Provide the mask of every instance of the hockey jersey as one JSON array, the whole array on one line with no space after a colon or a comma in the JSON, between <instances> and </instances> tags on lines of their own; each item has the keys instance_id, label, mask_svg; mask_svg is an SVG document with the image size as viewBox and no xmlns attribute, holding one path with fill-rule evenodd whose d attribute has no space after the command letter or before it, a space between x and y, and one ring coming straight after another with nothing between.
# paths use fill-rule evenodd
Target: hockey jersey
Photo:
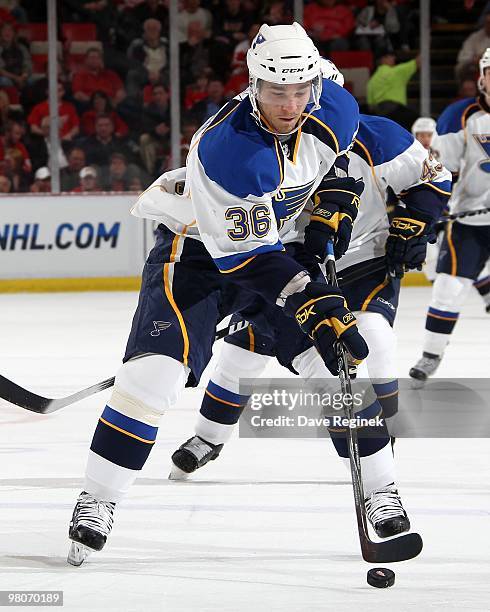
<instances>
[{"instance_id":1,"label":"hockey jersey","mask_svg":"<svg viewBox=\"0 0 490 612\"><path fill-rule=\"evenodd\" d=\"M490 109L485 100L484 95L477 98L468 98L449 105L440 116L437 125L437 135L434 139L433 146L439 153L440 160L451 172L460 174L457 182L454 187L453 194L449 203L450 213L459 213L489 207L490 197ZM460 218L459 222L470 225L490 225L490 213L471 217Z\"/></svg>"},{"instance_id":2,"label":"hockey jersey","mask_svg":"<svg viewBox=\"0 0 490 612\"><path fill-rule=\"evenodd\" d=\"M321 108L313 113L286 144L257 125L251 114L252 108L247 92L232 100L198 130L192 140L185 170L181 169L163 175L141 195L132 210L133 215L154 219L163 223L176 233L202 240L220 270L226 273L244 265L257 254L283 250L283 241L294 228L296 220L311 195L337 158L349 150L358 127L359 112L356 101L348 92L332 81L324 79L320 102ZM177 180L185 180L184 196L173 196L173 183Z\"/></svg>"},{"instance_id":3,"label":"hockey jersey","mask_svg":"<svg viewBox=\"0 0 490 612\"><path fill-rule=\"evenodd\" d=\"M430 155L427 151L411 134L398 124L388 118L360 114L359 129L352 150L349 154L349 175L364 180L365 187L362 196L349 247L346 253L337 263L338 270L384 255L389 226L386 204L389 186L402 201L406 200L411 210L417 210L426 216L437 220L440 213L451 192L451 173ZM298 223L299 229L304 229L309 220L308 207Z\"/></svg>"}]
</instances>

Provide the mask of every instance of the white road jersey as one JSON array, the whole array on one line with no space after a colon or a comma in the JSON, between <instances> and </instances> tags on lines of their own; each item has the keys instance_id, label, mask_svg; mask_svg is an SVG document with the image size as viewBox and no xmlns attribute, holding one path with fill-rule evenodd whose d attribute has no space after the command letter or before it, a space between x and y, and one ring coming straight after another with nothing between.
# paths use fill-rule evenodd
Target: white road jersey
<instances>
[{"instance_id":1,"label":"white road jersey","mask_svg":"<svg viewBox=\"0 0 490 612\"><path fill-rule=\"evenodd\" d=\"M442 163L453 173L459 173L459 178L453 189L453 194L449 202L450 213L458 213L490 207L490 110L483 97L466 99L456 102L448 106L441 115L437 123L437 135L434 139L433 146L438 152ZM459 219L460 223L471 225L490 225L490 213Z\"/></svg>"}]
</instances>

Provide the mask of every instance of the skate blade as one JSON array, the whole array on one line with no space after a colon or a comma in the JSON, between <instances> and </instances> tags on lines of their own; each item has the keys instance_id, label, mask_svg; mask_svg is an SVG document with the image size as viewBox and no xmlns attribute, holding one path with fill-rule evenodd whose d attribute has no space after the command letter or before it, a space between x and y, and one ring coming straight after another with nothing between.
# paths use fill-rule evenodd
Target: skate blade
<instances>
[{"instance_id":1,"label":"skate blade","mask_svg":"<svg viewBox=\"0 0 490 612\"><path fill-rule=\"evenodd\" d=\"M179 468L174 464L173 464L169 475L168 478L170 480L180 481L187 480L190 474L184 471Z\"/></svg>"},{"instance_id":2,"label":"skate blade","mask_svg":"<svg viewBox=\"0 0 490 612\"><path fill-rule=\"evenodd\" d=\"M94 550L78 542L72 541L71 544L67 559L68 564L79 567Z\"/></svg>"}]
</instances>

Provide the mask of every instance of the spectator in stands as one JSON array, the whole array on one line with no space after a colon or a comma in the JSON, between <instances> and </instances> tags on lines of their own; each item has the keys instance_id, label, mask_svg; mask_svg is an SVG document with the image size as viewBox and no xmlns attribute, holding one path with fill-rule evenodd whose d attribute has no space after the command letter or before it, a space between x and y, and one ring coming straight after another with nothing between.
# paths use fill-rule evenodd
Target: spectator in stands
<instances>
[{"instance_id":1,"label":"spectator in stands","mask_svg":"<svg viewBox=\"0 0 490 612\"><path fill-rule=\"evenodd\" d=\"M167 39L161 36L161 24L157 20L152 18L145 21L143 25L143 37L132 41L127 53L131 68L127 75L126 83L128 95L134 98L140 97L143 86L149 83L153 84L159 82L167 81L168 48Z\"/></svg>"},{"instance_id":2,"label":"spectator in stands","mask_svg":"<svg viewBox=\"0 0 490 612\"><path fill-rule=\"evenodd\" d=\"M105 92L101 91L95 91L91 98L90 108L82 114L81 121L81 131L84 136L89 136L95 134L95 122L98 115L107 114L112 118L115 128L115 135L119 137L126 137L128 134L128 126L113 109L109 98Z\"/></svg>"},{"instance_id":3,"label":"spectator in stands","mask_svg":"<svg viewBox=\"0 0 490 612\"><path fill-rule=\"evenodd\" d=\"M129 164L125 156L120 153L115 153L111 155L108 171L105 178L102 183L104 191L129 191L134 178L140 179L138 169L134 164ZM141 179L138 184L141 185Z\"/></svg>"},{"instance_id":4,"label":"spectator in stands","mask_svg":"<svg viewBox=\"0 0 490 612\"><path fill-rule=\"evenodd\" d=\"M11 109L10 100L8 93L4 90L0 90L0 135L4 134L8 122L16 119L16 113Z\"/></svg>"},{"instance_id":5,"label":"spectator in stands","mask_svg":"<svg viewBox=\"0 0 490 612\"><path fill-rule=\"evenodd\" d=\"M387 50L378 58L378 66L368 82L367 87L367 101L370 112L391 118L410 131L412 123L418 118L418 113L407 106L407 86L409 81L417 71L420 65L420 56L407 62L396 64L396 57L391 50Z\"/></svg>"},{"instance_id":6,"label":"spectator in stands","mask_svg":"<svg viewBox=\"0 0 490 612\"><path fill-rule=\"evenodd\" d=\"M95 123L95 133L84 141L83 146L86 153L87 162L91 165L96 165L102 168L108 166L110 157L114 152L122 153L130 160L131 154L124 140L114 135L114 124L110 115L102 114L97 117Z\"/></svg>"},{"instance_id":7,"label":"spectator in stands","mask_svg":"<svg viewBox=\"0 0 490 612\"><path fill-rule=\"evenodd\" d=\"M304 7L304 27L317 44L322 53L326 54L332 51L345 50L349 48L349 38L353 31L355 24L354 16L352 10L336 0L315 0Z\"/></svg>"},{"instance_id":8,"label":"spectator in stands","mask_svg":"<svg viewBox=\"0 0 490 612\"><path fill-rule=\"evenodd\" d=\"M16 151L20 157L20 170L27 175L31 174L32 168L31 158L23 140L25 134L23 126L18 121L9 121L6 126L5 132L3 136L0 136L0 161L4 160L10 150ZM14 157L17 163L18 156L16 154Z\"/></svg>"},{"instance_id":9,"label":"spectator in stands","mask_svg":"<svg viewBox=\"0 0 490 612\"><path fill-rule=\"evenodd\" d=\"M196 21L189 24L188 31L188 38L186 42L180 44L180 64L181 83L184 88L194 82L201 76L204 75L206 70L209 65L209 58L208 41L206 38L206 34L200 23Z\"/></svg>"},{"instance_id":10,"label":"spectator in stands","mask_svg":"<svg viewBox=\"0 0 490 612\"><path fill-rule=\"evenodd\" d=\"M179 42L185 42L188 38L188 32L189 24L193 22L199 22L204 32L206 38L210 38L213 20L210 11L200 6L201 4L200 0L184 0L184 10L179 11L178 16L178 20Z\"/></svg>"},{"instance_id":11,"label":"spectator in stands","mask_svg":"<svg viewBox=\"0 0 490 612\"><path fill-rule=\"evenodd\" d=\"M59 129L59 133L63 144L70 142L79 132L80 121L74 105L68 102L63 99L65 92L63 84L60 81L57 86ZM43 135L43 130L41 126L42 119L50 116L49 100L45 99L44 101L34 106L28 116L27 121L33 134Z\"/></svg>"},{"instance_id":12,"label":"spectator in stands","mask_svg":"<svg viewBox=\"0 0 490 612\"><path fill-rule=\"evenodd\" d=\"M230 64L234 47L239 43L246 39L246 33L249 29L251 25L250 16L242 9L240 0L225 0L224 5L218 7L213 16L213 35L211 45L211 66L214 71L220 75L224 75L228 69Z\"/></svg>"},{"instance_id":13,"label":"spectator in stands","mask_svg":"<svg viewBox=\"0 0 490 612\"><path fill-rule=\"evenodd\" d=\"M389 47L393 49L393 40L389 37L399 32L400 26L396 9L393 2L386 0L375 0L373 5L365 7L358 15L356 21L357 26L355 31L357 48L361 50L370 50L377 55L380 51Z\"/></svg>"},{"instance_id":14,"label":"spectator in stands","mask_svg":"<svg viewBox=\"0 0 490 612\"><path fill-rule=\"evenodd\" d=\"M162 157L163 152L168 145L170 126L170 118L169 93L162 84L153 85L151 102L145 106L142 117L142 133L139 140L140 146L140 156L146 169L150 176L153 176L156 165L157 157Z\"/></svg>"},{"instance_id":15,"label":"spectator in stands","mask_svg":"<svg viewBox=\"0 0 490 612\"><path fill-rule=\"evenodd\" d=\"M228 101L224 93L224 85L223 81L217 78L213 78L209 80L207 91L208 96L193 107L192 111L198 120L200 124L204 123L207 119L213 115Z\"/></svg>"},{"instance_id":16,"label":"spectator in stands","mask_svg":"<svg viewBox=\"0 0 490 612\"><path fill-rule=\"evenodd\" d=\"M97 36L98 40L108 40L110 35L110 31L114 24L115 16L112 0L64 0L60 5L62 22L96 23L97 29Z\"/></svg>"},{"instance_id":17,"label":"spectator in stands","mask_svg":"<svg viewBox=\"0 0 490 612\"><path fill-rule=\"evenodd\" d=\"M253 24L249 29L247 38L235 47L231 64L232 73L225 85L225 94L227 98L231 98L243 91L248 87L248 71L246 63L246 55L252 41L254 39L260 28L260 24Z\"/></svg>"},{"instance_id":18,"label":"spectator in stands","mask_svg":"<svg viewBox=\"0 0 490 612\"><path fill-rule=\"evenodd\" d=\"M12 186L12 192L19 193L27 192L30 184L31 174L25 171L23 165L23 157L19 149L14 148L10 148L5 150L3 157L0 157L0 174L4 174L10 179Z\"/></svg>"},{"instance_id":19,"label":"spectator in stands","mask_svg":"<svg viewBox=\"0 0 490 612\"><path fill-rule=\"evenodd\" d=\"M75 193L86 192L97 192L101 190L98 183L97 178L97 169L92 166L86 166L79 172L80 185L71 191Z\"/></svg>"},{"instance_id":20,"label":"spectator in stands","mask_svg":"<svg viewBox=\"0 0 490 612\"><path fill-rule=\"evenodd\" d=\"M3 194L7 193L11 193L12 189L12 183L9 177L3 174L0 174L0 193Z\"/></svg>"},{"instance_id":21,"label":"spectator in stands","mask_svg":"<svg viewBox=\"0 0 490 612\"><path fill-rule=\"evenodd\" d=\"M0 87L16 87L21 90L30 78L32 71L32 65L29 52L23 44L17 42L17 37L16 32L12 24L4 22L0 29Z\"/></svg>"},{"instance_id":22,"label":"spectator in stands","mask_svg":"<svg viewBox=\"0 0 490 612\"><path fill-rule=\"evenodd\" d=\"M291 24L293 21L293 16L289 7L284 0L275 0L265 5L261 21L271 25Z\"/></svg>"},{"instance_id":23,"label":"spectator in stands","mask_svg":"<svg viewBox=\"0 0 490 612\"><path fill-rule=\"evenodd\" d=\"M208 74L209 70L205 70L203 74L199 75L195 82L190 84L186 89L184 101L184 107L186 111L190 110L196 104L207 97L207 89L209 81L209 76Z\"/></svg>"},{"instance_id":24,"label":"spectator in stands","mask_svg":"<svg viewBox=\"0 0 490 612\"><path fill-rule=\"evenodd\" d=\"M144 0L131 10L131 17L140 24L143 24L147 19L154 18L162 24L162 31L168 31L168 9L162 0Z\"/></svg>"},{"instance_id":25,"label":"spectator in stands","mask_svg":"<svg viewBox=\"0 0 490 612\"><path fill-rule=\"evenodd\" d=\"M472 76L478 74L478 62L486 48L490 47L490 13L485 16L483 27L467 37L460 50L457 57L457 63L455 69L456 76L461 79L467 76Z\"/></svg>"},{"instance_id":26,"label":"spectator in stands","mask_svg":"<svg viewBox=\"0 0 490 612\"><path fill-rule=\"evenodd\" d=\"M123 100L126 95L122 81L116 72L105 68L101 50L97 47L90 47L85 54L84 67L73 76L72 84L73 96L83 110L87 109L92 95L97 91L104 91L115 106Z\"/></svg>"},{"instance_id":27,"label":"spectator in stands","mask_svg":"<svg viewBox=\"0 0 490 612\"><path fill-rule=\"evenodd\" d=\"M19 5L19 0L0 0L0 9L3 9L7 11L17 23L27 23L27 14L24 8ZM0 17L1 20L1 14Z\"/></svg>"},{"instance_id":28,"label":"spectator in stands","mask_svg":"<svg viewBox=\"0 0 490 612\"><path fill-rule=\"evenodd\" d=\"M27 146L30 156L33 161L33 169L35 170L40 167L50 165L50 153L51 149L50 134L50 116L44 116L41 121L40 128L40 133L33 133L32 130L27 140ZM59 167L63 168L68 164L62 147L58 148L58 159Z\"/></svg>"},{"instance_id":29,"label":"spectator in stands","mask_svg":"<svg viewBox=\"0 0 490 612\"><path fill-rule=\"evenodd\" d=\"M80 171L86 164L86 156L84 151L81 147L75 146L70 151L67 157L67 166L62 169L60 173L60 183L61 191L67 192L71 191L80 185L79 176Z\"/></svg>"},{"instance_id":30,"label":"spectator in stands","mask_svg":"<svg viewBox=\"0 0 490 612\"><path fill-rule=\"evenodd\" d=\"M51 174L49 168L44 166L37 169L34 176L34 181L30 188L31 193L51 193Z\"/></svg>"}]
</instances>

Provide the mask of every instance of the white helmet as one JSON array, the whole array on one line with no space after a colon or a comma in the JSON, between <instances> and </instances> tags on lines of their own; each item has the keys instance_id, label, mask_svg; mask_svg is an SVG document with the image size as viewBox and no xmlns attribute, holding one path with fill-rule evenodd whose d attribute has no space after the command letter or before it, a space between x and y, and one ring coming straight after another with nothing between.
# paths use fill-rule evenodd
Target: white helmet
<instances>
[{"instance_id":1,"label":"white helmet","mask_svg":"<svg viewBox=\"0 0 490 612\"><path fill-rule=\"evenodd\" d=\"M490 67L490 48L487 48L479 61L479 65L480 73L478 83L478 87L481 93L486 93L483 82L484 78L484 73L486 68Z\"/></svg>"},{"instance_id":2,"label":"white helmet","mask_svg":"<svg viewBox=\"0 0 490 612\"><path fill-rule=\"evenodd\" d=\"M320 62L322 75L323 79L331 80L335 82L340 86L343 87L345 82L343 74L339 71L335 64L329 59L321 58Z\"/></svg>"},{"instance_id":3,"label":"white helmet","mask_svg":"<svg viewBox=\"0 0 490 612\"><path fill-rule=\"evenodd\" d=\"M436 131L436 124L435 120L429 117L419 117L412 125L411 131L414 136L418 133L422 132L426 132L435 133Z\"/></svg>"},{"instance_id":4,"label":"white helmet","mask_svg":"<svg viewBox=\"0 0 490 612\"><path fill-rule=\"evenodd\" d=\"M319 52L300 24L296 22L291 25L278 25L274 26L262 25L247 53L247 62L250 84L249 95L253 110L252 114L261 127L271 132L262 122L257 103L260 81L265 81L285 85L312 82L312 89L308 112L301 123L301 126L311 113L320 108L319 102L321 94L322 81ZM299 125L288 134L300 129Z\"/></svg>"}]
</instances>

